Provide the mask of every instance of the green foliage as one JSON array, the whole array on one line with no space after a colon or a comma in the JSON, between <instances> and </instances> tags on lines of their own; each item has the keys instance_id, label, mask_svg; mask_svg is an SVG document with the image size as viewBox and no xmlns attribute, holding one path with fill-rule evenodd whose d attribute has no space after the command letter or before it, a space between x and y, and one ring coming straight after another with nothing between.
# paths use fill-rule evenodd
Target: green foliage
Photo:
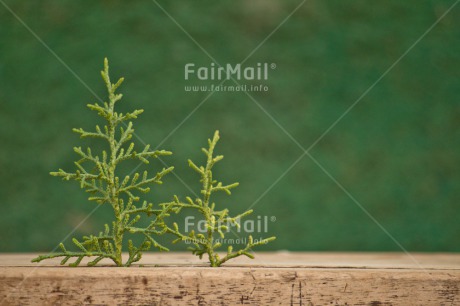
<instances>
[{"instance_id":1,"label":"green foliage","mask_svg":"<svg viewBox=\"0 0 460 306\"><path fill-rule=\"evenodd\" d=\"M151 151L148 144L141 152L134 151L134 143L130 141L134 132L130 119L136 119L144 110L135 110L130 113L123 114L115 111L115 104L122 99L122 95L115 92L125 79L121 78L114 84L110 82L108 60L104 60L104 70L100 72L108 90L109 102L104 102L102 106L97 103L87 105L90 109L95 111L107 121L103 129L96 125L95 132L88 132L81 129L72 129L83 138L92 137L104 140L110 148L109 153L104 150L100 156L93 153L90 148L83 150L80 146L73 149L81 158L75 162L76 170L70 173L61 169L57 172L51 172L52 176L62 177L65 181L73 180L79 182L82 189L91 194L88 200L93 201L101 205L107 203L113 208L114 220L111 227L105 224L105 231L96 236L84 236L82 242L74 238L73 242L78 249L76 252L68 251L61 242L60 246L61 252L36 257L33 262L56 257L64 257L60 264L64 264L71 258L77 258L70 266L78 266L84 257L97 257L87 265L93 266L103 259L108 258L114 261L117 266L128 266L140 260L143 252L148 250L153 246L161 250L168 250L154 239L153 235L160 235L166 232L164 218L168 216L172 206L162 205L160 209L154 209L153 204L143 200L142 205L137 205L140 199L139 193L149 193L151 184L161 184L163 176L172 171L173 167L162 170L150 178L146 170L143 174L135 173L133 177L127 176L121 178L117 172L117 166L122 162L128 160L138 160L146 164L150 163L147 159L172 154L168 151ZM124 237L127 232L134 234L139 233L143 235L143 241L138 247L134 246L132 240L128 240L129 259L123 264L122 253ZM155 216L148 226L142 230L134 227L141 217L141 213L148 216Z\"/></svg>"},{"instance_id":2,"label":"green foliage","mask_svg":"<svg viewBox=\"0 0 460 306\"><path fill-rule=\"evenodd\" d=\"M254 242L252 236L248 236L248 243L244 248L237 251L233 250L232 246L228 246L226 255L221 258L216 251L223 245L216 240L216 236L224 240L226 232L233 226L240 227L240 219L254 212L250 210L234 217L229 217L229 209L215 210L215 203L211 201L211 195L215 192L222 191L230 195L233 188L237 187L240 183L235 183L226 185L214 179L212 169L216 163L223 159L223 155L213 156L214 149L219 139L219 132L216 131L212 140L208 139L208 149L202 148L203 153L207 156L206 167L200 166L199 168L193 161L188 160L189 166L201 176L202 189L201 191L202 197L194 200L189 197L186 198L187 202L183 204L176 195L174 202L165 204L165 208L174 205L174 210L178 212L183 208L193 209L199 212L206 222L206 235L192 231L187 236L181 233L176 222L173 228L167 228L169 232L179 237L173 243L181 241L190 241L194 246L189 248L192 253L202 258L204 254L208 255L211 267L218 267L227 261L238 256L244 255L250 258L254 258L253 254L250 253L251 249L256 246L265 244L276 239L273 237Z\"/></svg>"},{"instance_id":3,"label":"green foliage","mask_svg":"<svg viewBox=\"0 0 460 306\"><path fill-rule=\"evenodd\" d=\"M93 133L80 129L72 129L83 138L89 137L103 139L108 145L110 151L102 150L101 155L94 154L89 147L84 151L80 146L73 149L81 158L75 162L76 170L70 173L61 169L50 174L68 181L73 180L79 182L81 188L92 195L87 199L101 205L109 203L114 211L114 220L111 227L105 223L105 230L97 235L84 236L81 242L74 238L72 240L78 251L68 251L63 243L59 244L60 252L39 256L31 261L36 262L62 256L61 266L65 264L72 258L76 260L69 266L78 266L85 257L96 257L87 264L92 267L105 258L111 259L117 266L128 266L140 260L144 251L148 251L153 246L163 251L169 251L152 237L159 235L170 233L180 237L173 242L189 239L193 242L192 252L201 258L207 253L212 267L218 267L230 259L243 255L254 258L250 252L253 247L268 243L276 238L272 237L254 243L251 235L245 248L235 251L229 245L227 254L222 258L215 252L221 245L215 238L216 233L223 239L230 226L240 227L239 220L252 213L251 209L235 217L230 217L228 209L215 210L215 203L210 203L211 195L217 191L223 191L230 195L231 189L237 187L238 183L226 185L213 179L212 167L224 157L221 155L214 157L213 152L219 138L219 132L216 131L212 140L208 139L209 149L201 149L207 157L206 167L198 167L189 159L189 166L201 175L202 191L202 198L194 201L187 196L187 203L181 203L176 195L173 202L159 204L159 209L153 209L153 204L146 201L141 205L135 206L140 200L138 193L148 193L152 183L161 184L163 176L172 171L173 167L165 168L150 178L146 170L142 175L136 172L131 178L128 174L122 180L117 171L117 166L122 162L128 160L137 160L149 164L149 158L173 154L168 151L150 151L149 144L140 152L134 151L134 143L130 141L134 133L131 121L144 111L138 110L124 114L115 111L115 104L122 99L122 95L115 92L125 79L121 78L114 84L110 82L108 60L104 60L104 70L100 73L108 89L109 102L91 104L87 107L95 111L107 121L102 130L97 124ZM206 221L207 235L191 233L187 236L180 232L176 222L173 229L167 226L164 220L172 212L179 213L184 207L198 210ZM134 246L132 239L128 240L129 259L123 264L122 255L124 237L126 233L143 235L143 241L138 247ZM135 226L141 218L141 214L154 217L148 226L144 228Z\"/></svg>"},{"instance_id":4,"label":"green foliage","mask_svg":"<svg viewBox=\"0 0 460 306\"><path fill-rule=\"evenodd\" d=\"M217 168L227 176L237 178L242 188L232 195L232 211L239 212L259 197L303 152L243 93L214 93L192 116L186 117L208 94L184 92L183 66L191 61L208 67L211 60L151 1L20 1L4 0L8 5L41 37L92 90L102 93L98 74L94 72L105 54L130 83L122 88L127 109L134 102L146 111L133 126L152 145L172 131L187 117L186 123L170 136L163 146L176 153L168 158L168 164L174 165L194 156L197 135L207 135L218 128L225 138L218 148L232 153ZM458 238L460 224L457 220L460 192L460 110L458 103L460 58L460 21L457 6L396 65L341 122L309 152L409 251L460 252L460 244L451 242ZM71 127L92 127L87 110L80 104L93 96L5 8L0 13L0 142L0 195L2 210L0 217L0 252L31 252L51 250L64 235L87 215L93 207L85 203L84 193L71 183L64 185L46 172L60 167L71 170L74 155L65 153L75 145L75 138L57 131ZM417 2L390 0L379 3L379 9L360 1L306 1L253 55L246 64L277 63L277 68L269 74L269 92L250 93L303 147L309 147L347 108L455 1L451 0L425 0ZM278 219L269 227L279 238L265 248L304 251L401 251L381 230L305 155L257 204L256 212L273 215ZM200 1L179 6L173 2L160 3L221 64L236 63L246 57L301 2L297 0L275 1ZM103 207L75 231L78 237L97 232L113 212ZM168 182L153 190L157 200L175 193L186 194L186 187ZM195 172L176 166L175 173L188 184ZM61 200L68 198L78 202L69 209ZM171 238L164 234L157 240L165 244ZM179 244L171 246L170 250L179 250Z\"/></svg>"}]
</instances>

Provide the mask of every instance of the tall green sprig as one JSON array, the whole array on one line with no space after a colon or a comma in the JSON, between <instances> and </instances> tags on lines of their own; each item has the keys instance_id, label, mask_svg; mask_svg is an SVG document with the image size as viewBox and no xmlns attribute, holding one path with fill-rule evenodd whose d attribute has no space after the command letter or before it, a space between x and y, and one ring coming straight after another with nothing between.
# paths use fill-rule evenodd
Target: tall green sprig
<instances>
[{"instance_id":1,"label":"tall green sprig","mask_svg":"<svg viewBox=\"0 0 460 306\"><path fill-rule=\"evenodd\" d=\"M88 132L81 129L72 129L83 138L91 137L100 139L106 142L109 148L108 152L103 150L101 155L95 155L89 147L85 150L76 146L74 150L81 158L75 162L76 170L70 173L61 169L57 172L51 172L52 176L62 177L65 181L73 180L79 182L82 189L91 194L88 200L93 201L101 205L107 203L112 207L114 214L114 220L111 226L105 224L105 230L98 235L84 236L82 242L74 238L73 242L79 251L68 251L61 242L60 247L60 252L39 256L31 261L35 262L56 257L64 257L60 264L64 265L70 258L77 258L70 266L78 266L84 257L96 257L87 264L91 267L104 258L109 258L118 266L128 266L140 260L143 252L148 250L153 246L161 250L168 250L157 242L152 236L165 233L167 228L163 219L168 216L172 206L163 205L158 209L153 209L153 204L146 201L139 205L140 198L139 193L149 193L151 184L161 184L163 176L172 171L173 167L162 170L150 178L146 170L142 174L136 173L132 176L127 175L121 178L117 172L117 166L122 162L128 160L138 160L148 164L150 158L173 154L169 151L159 150L151 151L147 144L142 151L138 152L134 149L135 144L131 141L134 131L131 119L136 119L144 110L135 110L126 114L115 112L115 104L122 99L122 94L115 93L124 80L122 77L115 84L110 81L108 60L104 59L104 69L101 74L107 88L109 100L101 105L97 103L87 105L90 109L97 112L106 122L102 130L98 124L93 132ZM138 247L134 246L132 240L128 240L128 260L123 264L122 253L124 238L126 233L142 233L143 241ZM150 224L141 232L134 226L141 219L141 214L154 217Z\"/></svg>"},{"instance_id":2,"label":"tall green sprig","mask_svg":"<svg viewBox=\"0 0 460 306\"><path fill-rule=\"evenodd\" d=\"M216 238L224 239L226 231L227 233L230 226L240 227L240 219L254 212L249 210L235 217L229 217L229 209L216 210L216 204L210 200L213 193L222 191L230 195L233 188L237 187L240 183L234 183L226 185L214 179L212 171L215 164L223 159L223 155L214 156L214 150L219 138L219 131L216 131L212 140L208 138L208 148L202 148L203 153L206 155L206 166L197 166L193 161L188 160L189 166L200 175L202 184L201 197L194 200L189 197L186 198L187 202L183 204L176 195L174 201L165 205L174 205L174 209L177 213L183 208L188 208L197 210L202 216L205 222L206 234L191 232L187 235L181 233L176 222L172 228L168 228L168 232L173 234L179 237L173 242L186 241L190 242L193 246L188 249L201 258L207 253L211 267L218 267L229 260L236 257L243 255L253 259L254 255L251 253L251 249L256 246L265 244L276 239L276 237L272 237L255 242L251 236L248 237L248 242L246 246L238 251L234 251L232 246L228 246L226 254L221 258L216 251L223 245Z\"/></svg>"}]
</instances>

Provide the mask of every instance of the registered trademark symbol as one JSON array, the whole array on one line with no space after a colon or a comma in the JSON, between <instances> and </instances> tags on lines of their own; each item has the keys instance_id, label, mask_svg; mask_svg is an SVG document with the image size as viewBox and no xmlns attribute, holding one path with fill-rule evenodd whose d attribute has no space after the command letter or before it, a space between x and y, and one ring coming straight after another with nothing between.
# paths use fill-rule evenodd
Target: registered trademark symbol
<instances>
[{"instance_id":1,"label":"registered trademark symbol","mask_svg":"<svg viewBox=\"0 0 460 306\"><path fill-rule=\"evenodd\" d=\"M276 221L276 217L275 216L271 216L270 219L271 222L275 222Z\"/></svg>"},{"instance_id":2,"label":"registered trademark symbol","mask_svg":"<svg viewBox=\"0 0 460 306\"><path fill-rule=\"evenodd\" d=\"M276 64L274 63L273 62L270 66L271 69L275 69L276 68ZM275 217L275 219L276 219L276 218Z\"/></svg>"}]
</instances>

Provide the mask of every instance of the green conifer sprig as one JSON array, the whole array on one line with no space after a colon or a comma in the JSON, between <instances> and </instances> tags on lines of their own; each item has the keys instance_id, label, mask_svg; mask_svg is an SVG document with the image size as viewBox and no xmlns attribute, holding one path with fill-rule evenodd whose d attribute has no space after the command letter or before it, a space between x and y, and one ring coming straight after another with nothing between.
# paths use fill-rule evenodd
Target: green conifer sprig
<instances>
[{"instance_id":1,"label":"green conifer sprig","mask_svg":"<svg viewBox=\"0 0 460 306\"><path fill-rule=\"evenodd\" d=\"M173 210L177 213L184 208L197 210L202 216L206 223L206 234L198 233L197 235L193 230L187 235L181 233L177 224L173 223L173 228L168 227L167 231L179 237L172 242L189 241L194 246L188 248L195 255L202 259L203 255L207 253L211 267L218 267L229 260L239 256L244 255L250 258L254 258L251 249L256 246L265 244L276 239L276 237L272 237L255 242L251 236L248 237L248 242L246 246L240 250L234 251L232 246L228 246L227 253L222 257L216 252L222 245L220 242L216 241L216 237L225 238L225 233L229 231L229 226L233 226L240 227L240 219L254 212L250 210L234 217L229 217L229 209L216 210L216 204L210 200L213 193L222 191L230 195L233 188L237 187L240 183L234 183L226 185L214 179L212 169L216 163L223 159L222 155L213 156L214 150L219 138L219 131L216 131L212 140L208 138L208 149L201 148L207 159L206 166L197 166L193 161L188 160L189 166L201 176L200 182L202 183L201 198L194 199L187 197L185 203L181 202L177 196L174 197L174 202L163 204L164 208L174 206Z\"/></svg>"},{"instance_id":2,"label":"green conifer sprig","mask_svg":"<svg viewBox=\"0 0 460 306\"><path fill-rule=\"evenodd\" d=\"M101 204L110 203L114 213L114 220L110 228L106 223L104 231L95 236L84 236L82 242L74 238L73 243L78 251L68 251L61 242L60 246L60 252L39 256L31 261L36 262L57 257L64 257L60 264L65 265L71 258L77 259L69 266L78 266L84 257L96 257L87 264L92 267L105 258L111 259L118 266L128 266L140 260L143 252L148 250L153 246L161 250L168 250L157 242L153 236L166 233L168 228L163 220L174 209L174 204L163 204L157 209L153 209L153 204L146 201L141 205L136 205L140 200L139 193L149 193L151 184L161 184L164 176L173 170L173 166L165 169L150 178L146 170L143 174L136 173L132 176L120 177L116 170L118 165L125 160L139 160L148 165L149 159L172 154L171 152L162 150L151 151L147 144L142 151L138 152L134 149L135 144L131 141L134 131L131 119L136 119L144 110L136 110L126 114L115 112L115 104L122 99L122 95L115 92L125 79L121 78L114 84L110 81L108 60L104 59L104 68L101 75L107 87L109 102L89 104L88 108L95 111L107 121L102 130L97 124L95 131L89 132L80 128L72 130L84 138L90 137L102 139L107 142L109 149L107 153L104 149L100 155L94 154L89 147L84 151L80 146L73 149L80 159L75 162L76 170L70 173L60 169L56 172L51 172L52 176L62 177L65 181L73 180L79 182L82 189L91 194L88 200ZM121 256L125 233L142 234L144 238L143 242L138 246L134 246L132 240L128 240L128 251L129 257L124 264ZM139 229L134 226L140 219L142 214L155 217L145 229Z\"/></svg>"}]
</instances>

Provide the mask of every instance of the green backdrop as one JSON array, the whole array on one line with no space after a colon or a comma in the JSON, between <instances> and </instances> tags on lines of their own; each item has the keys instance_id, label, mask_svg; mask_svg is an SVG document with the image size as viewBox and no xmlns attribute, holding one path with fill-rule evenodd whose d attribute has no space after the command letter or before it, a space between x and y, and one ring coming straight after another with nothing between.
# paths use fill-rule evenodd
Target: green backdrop
<instances>
[{"instance_id":1,"label":"green backdrop","mask_svg":"<svg viewBox=\"0 0 460 306\"><path fill-rule=\"evenodd\" d=\"M416 42L456 1L317 1L307 0L288 18L301 1L162 1L4 1L21 21L23 25L4 5L0 4L0 201L0 251L49 251L79 224L74 236L98 232L111 215L110 207L102 206L83 222L95 206L74 182L62 182L47 173L60 168L73 170L73 146L89 144L70 131L74 127L92 128L99 118L84 105L97 100L84 84L103 98L105 93L99 73L105 56L109 57L113 76L124 76L122 111L141 107L146 111L135 123L136 132L142 140L156 147L210 94L203 92L185 92L184 86L201 82L184 80L184 64L210 65L212 60L175 22L221 64L235 64L241 61L269 36L244 64L275 63L277 68L269 71L269 91L250 93L255 102L242 92L213 93L160 147L175 152L163 161L176 167L176 176L170 175L162 186L154 189L149 198L156 203L170 199L173 194L190 195L187 185L198 192L197 176L187 168L187 158L201 161L200 149L218 128L222 137L218 151L226 157L217 170L224 182L240 181L241 185L231 196L218 198L218 204L228 206L235 215L257 201L255 215L277 217L269 223L269 234L279 238L264 249L375 251L401 251L395 240L409 251L459 251L460 163L460 64L460 7L455 7L413 47ZM306 155L290 168L303 152L299 147L309 148L364 92L361 101L309 151L314 160ZM372 86L410 47L411 49L376 85ZM161 169L161 163L153 162L148 167L152 172ZM34 35L40 38L50 49L46 48Z\"/></svg>"}]
</instances>

